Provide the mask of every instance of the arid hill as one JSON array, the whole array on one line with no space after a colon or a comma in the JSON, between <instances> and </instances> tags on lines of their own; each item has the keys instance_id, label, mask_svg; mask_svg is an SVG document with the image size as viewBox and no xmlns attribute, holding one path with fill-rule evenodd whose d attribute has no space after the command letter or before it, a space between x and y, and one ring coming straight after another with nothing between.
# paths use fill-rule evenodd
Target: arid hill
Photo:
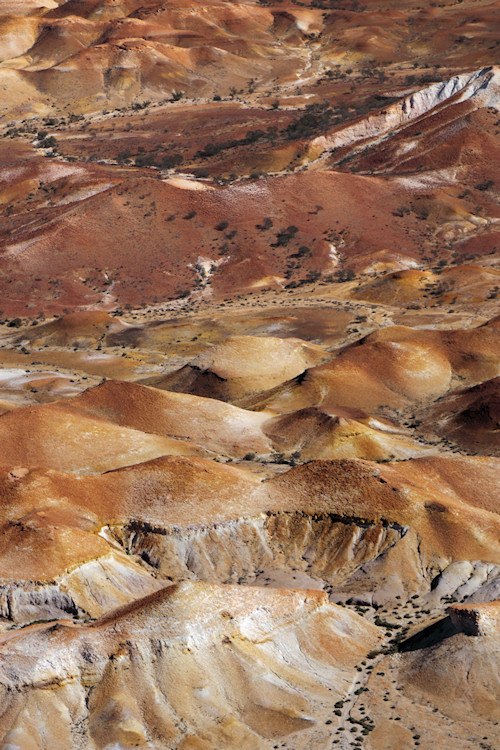
<instances>
[{"instance_id":1,"label":"arid hill","mask_svg":"<svg viewBox=\"0 0 500 750\"><path fill-rule=\"evenodd\" d=\"M81 718L79 736L86 747L105 748L111 742L139 746L164 747L166 741L172 748L251 747L271 748L279 739L298 748L329 746L332 734L328 704L340 698L343 690L355 679L357 664L380 639L375 626L328 602L325 595L317 592L263 591L256 606L254 588L186 583L166 588L91 625L77 626L60 622L2 636L0 681L3 709L0 726L6 742L38 745L47 739L54 744L72 744L74 735L65 717L70 711ZM51 719L45 732L33 722L33 712L43 711ZM15 677L11 667L21 659L23 666ZM227 674L231 674L231 691L227 691ZM287 662L280 657L283 649L289 654ZM259 672L259 684L254 683L255 670Z\"/></svg>"},{"instance_id":2,"label":"arid hill","mask_svg":"<svg viewBox=\"0 0 500 750\"><path fill-rule=\"evenodd\" d=\"M500 8L491 0L398 0L189 0L3 0L0 11L0 750L453 750L492 750L500 746L499 682L500 622L499 344Z\"/></svg>"},{"instance_id":3,"label":"arid hill","mask_svg":"<svg viewBox=\"0 0 500 750\"><path fill-rule=\"evenodd\" d=\"M500 420L500 381L498 377L483 382L471 388L456 392L445 398L433 407L430 412L430 420L436 433L446 437L462 448L469 452L484 453L488 455L498 455L500 450L500 436L499 432Z\"/></svg>"},{"instance_id":4,"label":"arid hill","mask_svg":"<svg viewBox=\"0 0 500 750\"><path fill-rule=\"evenodd\" d=\"M305 374L277 388L266 397L252 403L280 412L314 405L329 408L341 406L391 414L408 411L426 403L430 403L463 385L475 385L496 376L498 371L498 349L500 330L497 319L487 324L470 330L436 330L414 329L401 326L380 329L339 352L331 361L308 370Z\"/></svg>"},{"instance_id":5,"label":"arid hill","mask_svg":"<svg viewBox=\"0 0 500 750\"><path fill-rule=\"evenodd\" d=\"M9 616L23 617L23 598L33 589L48 608L87 612L88 594L79 590L81 580L99 573L103 592L91 596L103 605L105 591L117 588L113 567L124 568L123 554L108 560L103 571L87 564L92 558L105 561L106 548L134 555L138 575L169 580L191 579L226 583L267 581L277 575L276 585L301 581L347 596L349 591L377 603L393 602L403 593L429 593L438 584L438 594L451 595L470 578L471 594L500 573L500 551L498 543L498 462L492 458L427 458L384 465L355 461L314 461L263 482L240 470L201 459L171 456L93 477L25 469L4 470L0 489L3 497L2 525L7 538L30 539L30 558L14 547L3 549L4 597L16 591L16 582L24 581L15 596L20 614ZM68 546L58 543L51 558L44 549L50 536L75 540ZM43 556L45 572L36 574L37 556ZM433 500L428 499L428 487L433 486Z\"/></svg>"},{"instance_id":6,"label":"arid hill","mask_svg":"<svg viewBox=\"0 0 500 750\"><path fill-rule=\"evenodd\" d=\"M496 285L489 257L498 245L498 160L499 70L494 28L499 12L489 3L445 3L416 11L410 4L341 2L332 9L319 0L307 5L290 2L167 6L160 2L109 3L88 1L34 6L24 15L21 3L1 9L0 82L5 125L0 132L0 201L5 214L0 235L0 272L8 276L2 300L4 314L14 317L92 308L110 311L129 306L193 306L212 298L219 300L345 277L354 272L435 271L444 265L476 262L483 277L491 273L491 287L480 291L486 297ZM21 291L27 274L33 278L29 303Z\"/></svg>"}]
</instances>

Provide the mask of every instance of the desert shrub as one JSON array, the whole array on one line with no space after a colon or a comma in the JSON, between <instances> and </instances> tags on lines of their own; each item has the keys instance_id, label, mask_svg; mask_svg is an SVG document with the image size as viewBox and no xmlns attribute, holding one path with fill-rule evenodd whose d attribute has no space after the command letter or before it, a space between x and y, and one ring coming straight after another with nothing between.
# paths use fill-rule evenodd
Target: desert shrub
<instances>
[{"instance_id":1,"label":"desert shrub","mask_svg":"<svg viewBox=\"0 0 500 750\"><path fill-rule=\"evenodd\" d=\"M134 162L136 166L141 167L148 167L157 165L156 164L155 154L138 154L135 158Z\"/></svg>"},{"instance_id":2,"label":"desert shrub","mask_svg":"<svg viewBox=\"0 0 500 750\"><path fill-rule=\"evenodd\" d=\"M208 178L210 173L209 172L206 168L197 168L193 170L194 177L195 176L199 178Z\"/></svg>"},{"instance_id":3,"label":"desert shrub","mask_svg":"<svg viewBox=\"0 0 500 750\"><path fill-rule=\"evenodd\" d=\"M486 191L490 189L494 184L493 180L489 179L484 181L480 183L475 186L475 189L482 191Z\"/></svg>"},{"instance_id":4,"label":"desert shrub","mask_svg":"<svg viewBox=\"0 0 500 750\"><path fill-rule=\"evenodd\" d=\"M39 146L42 148L54 148L57 146L57 142L54 136L46 136L40 141L39 142Z\"/></svg>"},{"instance_id":5,"label":"desert shrub","mask_svg":"<svg viewBox=\"0 0 500 750\"><path fill-rule=\"evenodd\" d=\"M293 139L302 138L306 138L321 130L326 129L335 113L326 103L316 103L307 105L304 112L287 126L286 131L288 137Z\"/></svg>"},{"instance_id":6,"label":"desert shrub","mask_svg":"<svg viewBox=\"0 0 500 750\"><path fill-rule=\"evenodd\" d=\"M160 164L161 168L166 169L173 168L180 165L183 161L183 157L177 153L169 154L161 158Z\"/></svg>"},{"instance_id":7,"label":"desert shrub","mask_svg":"<svg viewBox=\"0 0 500 750\"><path fill-rule=\"evenodd\" d=\"M129 150L123 150L118 153L117 160L119 164L124 163L129 161L131 157L131 154Z\"/></svg>"},{"instance_id":8,"label":"desert shrub","mask_svg":"<svg viewBox=\"0 0 500 750\"><path fill-rule=\"evenodd\" d=\"M285 229L279 232L276 237L276 242L271 246L275 247L286 246L293 239L295 235L299 230L297 226L290 225Z\"/></svg>"},{"instance_id":9,"label":"desert shrub","mask_svg":"<svg viewBox=\"0 0 500 750\"><path fill-rule=\"evenodd\" d=\"M353 269L343 269L345 270L340 270L335 273L335 278L336 276L337 280L342 282L347 281L353 280L355 277L355 273Z\"/></svg>"},{"instance_id":10,"label":"desert shrub","mask_svg":"<svg viewBox=\"0 0 500 750\"><path fill-rule=\"evenodd\" d=\"M255 227L261 231L266 231L270 229L273 225L273 221L270 217L266 217L263 222L262 224L257 224Z\"/></svg>"}]
</instances>

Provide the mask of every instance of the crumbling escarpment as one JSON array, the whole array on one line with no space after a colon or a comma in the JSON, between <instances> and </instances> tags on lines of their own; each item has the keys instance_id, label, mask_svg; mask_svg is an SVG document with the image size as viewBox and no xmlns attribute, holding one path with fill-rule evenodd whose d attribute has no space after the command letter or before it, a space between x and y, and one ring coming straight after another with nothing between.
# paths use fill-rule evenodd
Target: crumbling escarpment
<instances>
[{"instance_id":1,"label":"crumbling escarpment","mask_svg":"<svg viewBox=\"0 0 500 750\"><path fill-rule=\"evenodd\" d=\"M304 512L288 512L274 513L270 511L253 518L243 518L200 528L186 528L159 529L135 522L110 531L129 552L137 555L156 569L161 577L176 580L188 579L224 583L251 583L264 576L266 569L281 574L293 588L293 571L304 573L327 590L336 584L347 580L359 567L383 554L404 536L406 529L398 523L378 522L365 522L360 519L344 517L331 513L309 515Z\"/></svg>"},{"instance_id":2,"label":"crumbling escarpment","mask_svg":"<svg viewBox=\"0 0 500 750\"><path fill-rule=\"evenodd\" d=\"M164 584L153 576L148 570L118 550L111 549L108 553L65 571L47 580L22 580L3 582L0 586L0 617L11 625L26 625L34 622L68 618L77 621L90 621L116 608L136 599L139 594L144 596L161 588Z\"/></svg>"},{"instance_id":3,"label":"crumbling escarpment","mask_svg":"<svg viewBox=\"0 0 500 750\"><path fill-rule=\"evenodd\" d=\"M354 596L375 606L403 597L427 594L435 607L444 596L468 596L481 589L486 597L495 598L495 581L500 559L498 547L498 517L490 492L496 477L496 459L437 457L382 464L356 460L314 461L291 469L264 482L240 469L195 457L168 456L103 474L86 476L45 470L3 474L3 535L17 543L5 546L0 557L2 614L5 622L22 624L62 616L90 620L150 592L167 582L186 580L293 588L308 587L324 589L338 602ZM475 505L468 500L474 474ZM433 482L433 501L428 500L428 483ZM30 554L23 553L22 541L30 543ZM456 525L457 511L467 523Z\"/></svg>"}]
</instances>

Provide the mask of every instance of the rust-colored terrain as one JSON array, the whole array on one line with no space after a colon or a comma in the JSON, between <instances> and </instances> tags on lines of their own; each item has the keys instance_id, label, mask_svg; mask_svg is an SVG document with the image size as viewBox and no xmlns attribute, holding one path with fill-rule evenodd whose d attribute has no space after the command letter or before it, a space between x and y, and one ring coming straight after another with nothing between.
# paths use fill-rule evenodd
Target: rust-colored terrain
<instances>
[{"instance_id":1,"label":"rust-colored terrain","mask_svg":"<svg viewBox=\"0 0 500 750\"><path fill-rule=\"evenodd\" d=\"M211 0L207 3L146 0L4 0L0 13L0 750L496 750L500 745L500 10L493 0L450 0L416 3L387 0Z\"/></svg>"}]
</instances>

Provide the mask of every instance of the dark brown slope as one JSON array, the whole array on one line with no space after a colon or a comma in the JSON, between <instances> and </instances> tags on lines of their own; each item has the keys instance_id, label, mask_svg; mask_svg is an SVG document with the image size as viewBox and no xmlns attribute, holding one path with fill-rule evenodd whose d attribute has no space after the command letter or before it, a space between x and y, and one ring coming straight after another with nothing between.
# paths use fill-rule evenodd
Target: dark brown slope
<instances>
[{"instance_id":1,"label":"dark brown slope","mask_svg":"<svg viewBox=\"0 0 500 750\"><path fill-rule=\"evenodd\" d=\"M494 378L471 388L456 392L449 395L433 407L428 416L428 424L438 434L449 439L463 449L469 452L474 452L490 455L499 455L500 451L500 378Z\"/></svg>"},{"instance_id":2,"label":"dark brown slope","mask_svg":"<svg viewBox=\"0 0 500 750\"><path fill-rule=\"evenodd\" d=\"M332 274L338 270L337 246L341 240L346 246L341 253L358 257L358 262L368 267L374 259L391 261L394 255L387 247L405 248L404 257L410 259L419 257L421 233L426 231L415 218L410 221L415 230L414 238L407 238L406 221L389 222L389 213L396 210L400 202L398 191L374 178L328 173L304 173L223 187L176 177L163 182L137 170L129 174L123 169L101 167L96 177L108 180L106 185L90 186L81 198L82 168L86 173L88 167L51 165L36 161L26 164L25 192L13 216L4 220L1 234L0 273L8 278L3 299L3 310L10 315L35 315L42 309L47 313L91 305L110 311L125 304L162 303L195 291L194 300L226 297L272 288ZM51 207L39 182L52 184L57 193L63 188L57 178L64 176L65 201ZM22 286L27 275L34 278L28 309ZM36 199L24 196L35 187ZM116 248L120 246L120 263L116 264ZM347 242L340 239L347 232Z\"/></svg>"}]
</instances>

